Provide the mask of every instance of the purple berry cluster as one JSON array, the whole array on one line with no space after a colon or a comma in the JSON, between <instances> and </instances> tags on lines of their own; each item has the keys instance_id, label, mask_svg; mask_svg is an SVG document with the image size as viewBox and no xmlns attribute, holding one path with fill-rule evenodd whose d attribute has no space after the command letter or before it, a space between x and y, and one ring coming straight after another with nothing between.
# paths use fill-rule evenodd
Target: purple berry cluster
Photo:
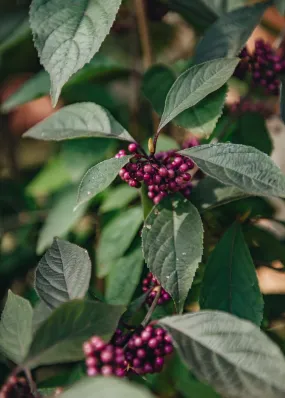
<instances>
[{"instance_id":1,"label":"purple berry cluster","mask_svg":"<svg viewBox=\"0 0 285 398\"><path fill-rule=\"evenodd\" d=\"M278 75L285 72L285 60L283 56L274 51L270 44L265 43L263 39L260 39L255 42L255 48L252 54L249 54L246 49L243 49L240 55L241 60L235 72L235 75L240 78L244 78L247 71L251 71L252 80L255 86L262 87L268 95L278 95L280 83Z\"/></svg>"},{"instance_id":2,"label":"purple berry cluster","mask_svg":"<svg viewBox=\"0 0 285 398\"><path fill-rule=\"evenodd\" d=\"M27 381L24 377L21 377L11 376L3 386L1 390L0 391L0 398L34 398L34 396L31 391L30 387Z\"/></svg>"},{"instance_id":3,"label":"purple berry cluster","mask_svg":"<svg viewBox=\"0 0 285 398\"><path fill-rule=\"evenodd\" d=\"M266 119L273 115L274 113L273 109L270 109L265 103L260 101L258 102L253 102L249 100L242 100L242 101L231 104L229 108L230 112L236 114L241 114L247 112L253 112L258 113Z\"/></svg>"},{"instance_id":4,"label":"purple berry cluster","mask_svg":"<svg viewBox=\"0 0 285 398\"><path fill-rule=\"evenodd\" d=\"M154 373L159 372L162 370L165 360L165 356L171 354L173 350L172 340L169 334L162 328L156 328L151 325L149 325L139 332L135 333L131 338L128 343L125 353L126 360L130 369L140 375L144 375L148 373Z\"/></svg>"},{"instance_id":5,"label":"purple berry cluster","mask_svg":"<svg viewBox=\"0 0 285 398\"><path fill-rule=\"evenodd\" d=\"M179 192L189 199L192 187L190 170L194 168L194 162L190 159L179 154L174 149L166 152L160 152L152 156L147 157L139 153L139 146L133 142L128 148L129 152L134 153L134 157L120 170L119 174L123 181L126 181L131 187L138 188L140 187L142 182L146 184L148 188L148 197L153 200L154 204L157 204L170 193ZM126 155L126 151L121 149L115 158L119 158Z\"/></svg>"},{"instance_id":6,"label":"purple berry cluster","mask_svg":"<svg viewBox=\"0 0 285 398\"><path fill-rule=\"evenodd\" d=\"M168 333L163 329L150 325L140 330L130 336L129 334L124 334L121 330L117 329L110 343L106 344L100 337L94 336L88 341L84 343L83 348L86 358L87 376L96 376L98 375L123 377L130 373L136 373L141 375L149 373L161 372L164 364L164 357L173 351L172 339Z\"/></svg>"},{"instance_id":7,"label":"purple berry cluster","mask_svg":"<svg viewBox=\"0 0 285 398\"><path fill-rule=\"evenodd\" d=\"M152 273L148 273L147 277L143 280L142 284L142 288L143 292L147 292L151 289L150 293L149 293L147 298L146 301L150 306L157 294L159 283ZM167 302L171 299L171 297L162 287L161 290L159 298L157 303L158 305L162 305Z\"/></svg>"},{"instance_id":8,"label":"purple berry cluster","mask_svg":"<svg viewBox=\"0 0 285 398\"><path fill-rule=\"evenodd\" d=\"M90 340L84 343L83 348L86 358L86 362L87 372L88 376L95 376L99 375L108 376L114 375L118 377L124 377L126 368L124 352L123 348L116 346L112 344L106 344L101 338L97 336L93 336Z\"/></svg>"}]
</instances>

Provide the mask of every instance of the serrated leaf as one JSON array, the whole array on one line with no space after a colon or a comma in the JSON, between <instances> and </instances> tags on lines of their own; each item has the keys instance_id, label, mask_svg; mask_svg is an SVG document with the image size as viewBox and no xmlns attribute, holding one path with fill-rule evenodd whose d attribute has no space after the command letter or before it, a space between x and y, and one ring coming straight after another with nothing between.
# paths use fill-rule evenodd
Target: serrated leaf
<instances>
[{"instance_id":1,"label":"serrated leaf","mask_svg":"<svg viewBox=\"0 0 285 398\"><path fill-rule=\"evenodd\" d=\"M178 196L170 196L154 207L145 221L144 227L142 233L142 241L144 258L150 270L158 279L162 286L172 297L179 311L183 311L183 306L189 290L192 284L195 273L202 256L203 248L203 228L201 219L197 210L190 202L177 195Z\"/></svg>"},{"instance_id":2,"label":"serrated leaf","mask_svg":"<svg viewBox=\"0 0 285 398\"><path fill-rule=\"evenodd\" d=\"M139 192L131 187L125 184L123 184L113 189L109 192L107 197L100 208L101 212L103 213L108 212L114 210L121 209L126 206L131 202L138 197Z\"/></svg>"},{"instance_id":3,"label":"serrated leaf","mask_svg":"<svg viewBox=\"0 0 285 398\"><path fill-rule=\"evenodd\" d=\"M100 106L90 102L83 102L66 106L34 126L25 133L23 137L27 137L49 141L57 141L69 139L89 137L96 137L115 138L128 141L134 141L127 131L118 123L108 111Z\"/></svg>"},{"instance_id":4,"label":"serrated leaf","mask_svg":"<svg viewBox=\"0 0 285 398\"><path fill-rule=\"evenodd\" d=\"M116 15L122 0L109 0L107 4L105 0L86 0L82 2L75 2L72 0L33 0L30 9L30 23L34 38L35 45L38 51L41 62L50 75L51 81L51 94L54 106L57 102L62 88L71 76L89 62L94 55L99 49L102 43L109 31L115 19Z\"/></svg>"},{"instance_id":5,"label":"serrated leaf","mask_svg":"<svg viewBox=\"0 0 285 398\"><path fill-rule=\"evenodd\" d=\"M98 277L104 277L109 273L114 262L124 255L125 251L129 248L141 225L143 220L142 208L137 206L129 209L125 211L110 221L102 231L97 250L98 267L97 272Z\"/></svg>"},{"instance_id":6,"label":"serrated leaf","mask_svg":"<svg viewBox=\"0 0 285 398\"><path fill-rule=\"evenodd\" d=\"M232 185L252 195L285 197L285 177L279 168L273 162L270 157L254 148L241 145L227 143L219 144L213 144L203 145L180 151L179 153L192 159L202 171L214 178L227 185Z\"/></svg>"},{"instance_id":7,"label":"serrated leaf","mask_svg":"<svg viewBox=\"0 0 285 398\"><path fill-rule=\"evenodd\" d=\"M273 145L270 136L270 134L267 128L265 118L260 114L256 112L245 112L238 116L236 123L236 127L230 139L234 143L252 146L264 153L270 155L273 149Z\"/></svg>"},{"instance_id":8,"label":"serrated leaf","mask_svg":"<svg viewBox=\"0 0 285 398\"><path fill-rule=\"evenodd\" d=\"M107 278L106 285L106 292L105 294L107 303L113 304L128 305L139 282L143 267L143 259L141 247L138 248L127 255L121 258L112 265L111 270Z\"/></svg>"},{"instance_id":9,"label":"serrated leaf","mask_svg":"<svg viewBox=\"0 0 285 398\"><path fill-rule=\"evenodd\" d=\"M91 274L91 262L87 250L69 242L55 238L51 247L49 248L41 259L36 269L36 278L35 285L37 292L40 297L47 305L50 309L55 309L63 303L76 298L83 298L87 292L89 285Z\"/></svg>"},{"instance_id":10,"label":"serrated leaf","mask_svg":"<svg viewBox=\"0 0 285 398\"><path fill-rule=\"evenodd\" d=\"M259 22L263 14L270 4L270 2L265 2L256 4L252 6L243 7L223 15L215 22L211 25L198 45L194 57L194 63L199 64L208 61L220 58L232 58L238 55L241 49L243 48L255 27Z\"/></svg>"},{"instance_id":11,"label":"serrated leaf","mask_svg":"<svg viewBox=\"0 0 285 398\"><path fill-rule=\"evenodd\" d=\"M109 186L117 176L121 168L128 162L132 155L128 155L120 158L112 158L99 163L93 167L88 170L84 176L81 182L78 190L77 203L77 207L82 204L90 200Z\"/></svg>"},{"instance_id":12,"label":"serrated leaf","mask_svg":"<svg viewBox=\"0 0 285 398\"><path fill-rule=\"evenodd\" d=\"M237 398L241 397L254 398L283 398L285 393L284 379L285 375L285 359L278 346L273 343L256 325L226 313L215 311L204 311L196 313L165 318L159 321L171 334L179 353L189 368L200 380L208 383L225 398Z\"/></svg>"},{"instance_id":13,"label":"serrated leaf","mask_svg":"<svg viewBox=\"0 0 285 398\"><path fill-rule=\"evenodd\" d=\"M49 318L38 328L35 334L28 354L25 360L25 366L33 368L43 365L78 361L84 358L84 354L82 348L82 344L93 335L97 335L107 340L111 337L116 328L119 319L124 309L122 306L113 306L102 303L77 299L63 304L53 312Z\"/></svg>"},{"instance_id":14,"label":"serrated leaf","mask_svg":"<svg viewBox=\"0 0 285 398\"><path fill-rule=\"evenodd\" d=\"M106 378L103 377L89 378L86 377L61 394L62 398L79 398L77 397L92 398L96 397L105 398L109 398L113 397L120 398L155 398L148 390L141 386L135 384L128 381L122 380L118 380L118 378L114 378L110 377Z\"/></svg>"},{"instance_id":15,"label":"serrated leaf","mask_svg":"<svg viewBox=\"0 0 285 398\"><path fill-rule=\"evenodd\" d=\"M221 88L210 94L196 105L190 108L185 110L175 118L173 119L173 123L191 130L192 133L203 134L209 135L213 130L221 114L224 104L227 90L227 86L225 85L221 87ZM175 75L168 67L161 65L156 65L148 70L143 79L142 90L145 96L150 101L156 112L160 115L162 114L167 94L171 87L175 81ZM155 89L158 87L160 88L159 90Z\"/></svg>"},{"instance_id":16,"label":"serrated leaf","mask_svg":"<svg viewBox=\"0 0 285 398\"><path fill-rule=\"evenodd\" d=\"M251 258L249 250L244 239L241 227L239 223L235 222L225 233L213 251L206 266L200 296L200 305L201 309L213 309L228 312L241 318L246 319L260 326L263 316L263 299L259 287L254 264Z\"/></svg>"},{"instance_id":17,"label":"serrated leaf","mask_svg":"<svg viewBox=\"0 0 285 398\"><path fill-rule=\"evenodd\" d=\"M207 176L200 181L193 189L191 196L191 202L202 212L206 210L210 210L219 206L221 206L230 202L242 199L248 197L249 195L235 187L222 184L221 182L211 177Z\"/></svg>"},{"instance_id":18,"label":"serrated leaf","mask_svg":"<svg viewBox=\"0 0 285 398\"><path fill-rule=\"evenodd\" d=\"M166 98L164 110L159 127L159 130L163 128L166 124L187 109L195 105L211 93L217 90L224 85L233 73L239 60L238 58L229 59L218 59L194 66L182 73L174 83L168 93Z\"/></svg>"},{"instance_id":19,"label":"serrated leaf","mask_svg":"<svg viewBox=\"0 0 285 398\"><path fill-rule=\"evenodd\" d=\"M88 204L85 204L79 208L73 209L76 205L77 191L77 186L73 185L66 188L62 191L58 193L54 200L53 204L43 225L39 233L39 236L37 244L37 253L39 254L43 253L44 250L51 245L55 236L64 237L82 216L85 212Z\"/></svg>"},{"instance_id":20,"label":"serrated leaf","mask_svg":"<svg viewBox=\"0 0 285 398\"><path fill-rule=\"evenodd\" d=\"M33 311L29 302L25 299L14 294L9 289L7 300L1 316L0 327L0 352L9 359L17 364L21 363L27 354L32 338L32 323Z\"/></svg>"}]
</instances>

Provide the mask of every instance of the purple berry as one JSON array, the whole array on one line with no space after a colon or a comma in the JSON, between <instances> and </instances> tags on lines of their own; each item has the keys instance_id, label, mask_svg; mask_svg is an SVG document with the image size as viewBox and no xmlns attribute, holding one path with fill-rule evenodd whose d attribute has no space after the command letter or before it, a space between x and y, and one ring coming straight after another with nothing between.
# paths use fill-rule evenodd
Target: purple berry
<instances>
[{"instance_id":1,"label":"purple berry","mask_svg":"<svg viewBox=\"0 0 285 398\"><path fill-rule=\"evenodd\" d=\"M134 143L130 143L132 144L129 144L128 148L129 152L134 153L136 153L138 149L138 144Z\"/></svg>"},{"instance_id":2,"label":"purple berry","mask_svg":"<svg viewBox=\"0 0 285 398\"><path fill-rule=\"evenodd\" d=\"M113 370L111 366L110 365L106 365L102 367L101 370L101 374L104 376L111 376L113 374Z\"/></svg>"},{"instance_id":3,"label":"purple berry","mask_svg":"<svg viewBox=\"0 0 285 398\"><path fill-rule=\"evenodd\" d=\"M168 171L165 167L161 167L159 170L159 175L162 177L167 177L168 175Z\"/></svg>"},{"instance_id":4,"label":"purple berry","mask_svg":"<svg viewBox=\"0 0 285 398\"><path fill-rule=\"evenodd\" d=\"M148 165L145 165L143 169L144 173L153 174L154 170L152 166L150 164L146 164Z\"/></svg>"}]
</instances>

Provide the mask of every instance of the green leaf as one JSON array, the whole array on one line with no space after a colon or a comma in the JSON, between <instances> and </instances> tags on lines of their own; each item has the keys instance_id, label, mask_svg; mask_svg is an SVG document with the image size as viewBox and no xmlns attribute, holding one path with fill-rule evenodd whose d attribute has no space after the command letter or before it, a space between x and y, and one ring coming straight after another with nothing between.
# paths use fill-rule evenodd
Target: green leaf
<instances>
[{"instance_id":1,"label":"green leaf","mask_svg":"<svg viewBox=\"0 0 285 398\"><path fill-rule=\"evenodd\" d=\"M175 118L173 119L173 123L181 126L185 128L190 129L192 133L204 134L208 135L212 132L222 112L225 100L227 90L227 86L225 85L218 90L210 94L196 105L184 111ZM175 81L175 75L168 67L161 65L156 65L148 70L143 79L142 90L145 96L150 101L156 112L160 115L162 114L167 94L171 87ZM159 90L155 89L160 86ZM161 136L158 142L160 142Z\"/></svg>"},{"instance_id":2,"label":"green leaf","mask_svg":"<svg viewBox=\"0 0 285 398\"><path fill-rule=\"evenodd\" d=\"M125 184L123 184L109 191L107 198L105 200L100 208L101 212L104 213L114 210L121 209L128 205L131 202L138 197L138 190L135 189Z\"/></svg>"},{"instance_id":3,"label":"green leaf","mask_svg":"<svg viewBox=\"0 0 285 398\"><path fill-rule=\"evenodd\" d=\"M35 45L38 51L41 62L50 75L51 81L51 94L54 106L57 102L62 88L71 76L89 62L94 55L99 49L102 43L109 32L121 3L121 0L109 0L107 5L105 0L92 0L76 3L72 0L33 0L30 9L30 23L34 38Z\"/></svg>"},{"instance_id":4,"label":"green leaf","mask_svg":"<svg viewBox=\"0 0 285 398\"><path fill-rule=\"evenodd\" d=\"M29 352L25 360L25 366L33 368L43 365L78 361L84 358L84 354L82 348L82 344L93 335L97 335L107 340L111 337L116 328L119 319L124 309L123 307L110 305L98 302L79 300L74 300L63 304L53 312L49 318L38 328L33 339Z\"/></svg>"},{"instance_id":5,"label":"green leaf","mask_svg":"<svg viewBox=\"0 0 285 398\"><path fill-rule=\"evenodd\" d=\"M63 393L61 395L62 398L79 398L77 397L92 398L96 397L105 398L109 398L113 397L120 398L154 398L154 396L146 389L140 386L130 382L116 378L109 377L107 378L102 377L90 378L86 377L67 390Z\"/></svg>"},{"instance_id":6,"label":"green leaf","mask_svg":"<svg viewBox=\"0 0 285 398\"><path fill-rule=\"evenodd\" d=\"M115 138L128 141L134 141L127 131L119 124L107 110L91 102L83 102L66 106L34 126L25 133L23 137L27 137L49 141L57 141L69 139L89 137L96 137Z\"/></svg>"},{"instance_id":7,"label":"green leaf","mask_svg":"<svg viewBox=\"0 0 285 398\"><path fill-rule=\"evenodd\" d=\"M84 203L88 201L99 193L106 189L113 181L117 176L121 168L128 162L132 155L128 155L120 158L112 158L104 161L100 163L89 169L83 178L81 182L78 190L77 203L77 207Z\"/></svg>"},{"instance_id":8,"label":"green leaf","mask_svg":"<svg viewBox=\"0 0 285 398\"><path fill-rule=\"evenodd\" d=\"M259 287L254 264L251 258L249 250L244 239L240 224L235 222L225 233L214 249L206 266L200 298L200 305L201 309L211 309L224 311L248 320L260 326L263 316L263 299Z\"/></svg>"},{"instance_id":9,"label":"green leaf","mask_svg":"<svg viewBox=\"0 0 285 398\"><path fill-rule=\"evenodd\" d=\"M88 169L88 168L110 156L113 154L115 140L102 138L88 138L84 139L80 138L81 139L76 139L64 141L62 144L60 155L60 159L71 178L74 182L82 179L83 175ZM76 158L76 162L74 161Z\"/></svg>"},{"instance_id":10,"label":"green leaf","mask_svg":"<svg viewBox=\"0 0 285 398\"><path fill-rule=\"evenodd\" d=\"M55 238L52 245L41 259L36 270L36 279L35 286L38 294L43 301L52 309L54 309L67 301L77 298L83 298L87 292L89 285L91 274L91 262L87 250L76 245L60 239Z\"/></svg>"},{"instance_id":11,"label":"green leaf","mask_svg":"<svg viewBox=\"0 0 285 398\"><path fill-rule=\"evenodd\" d=\"M71 182L71 178L65 165L61 158L57 156L57 157L50 159L46 165L40 170L28 185L26 189L27 194L34 196L42 196L50 194L56 191Z\"/></svg>"},{"instance_id":12,"label":"green leaf","mask_svg":"<svg viewBox=\"0 0 285 398\"><path fill-rule=\"evenodd\" d=\"M33 311L29 302L25 299L14 294L9 289L8 293L8 297L3 311L1 316L0 329L0 352L18 365L22 362L26 355L30 345L32 337L32 321Z\"/></svg>"},{"instance_id":13,"label":"green leaf","mask_svg":"<svg viewBox=\"0 0 285 398\"><path fill-rule=\"evenodd\" d=\"M11 48L15 46L26 38L30 34L30 29L28 20L27 13L16 9L14 12L10 12L8 13L1 10L0 21L0 55Z\"/></svg>"},{"instance_id":14,"label":"green leaf","mask_svg":"<svg viewBox=\"0 0 285 398\"><path fill-rule=\"evenodd\" d=\"M224 85L233 73L239 60L237 57L232 59L219 59L196 65L182 73L174 83L167 95L164 110L159 127L159 130L163 128L166 124L187 109L195 105L211 93L217 90Z\"/></svg>"},{"instance_id":15,"label":"green leaf","mask_svg":"<svg viewBox=\"0 0 285 398\"><path fill-rule=\"evenodd\" d=\"M256 325L226 313L215 311L204 311L196 313L165 318L159 321L171 334L179 353L189 368L200 380L208 383L225 398L235 398L239 397L254 398L283 398L285 393L284 379L285 375L285 359L278 346L273 343Z\"/></svg>"},{"instance_id":16,"label":"green leaf","mask_svg":"<svg viewBox=\"0 0 285 398\"><path fill-rule=\"evenodd\" d=\"M48 75L45 71L41 71L30 79L25 82L18 90L6 99L3 103L1 107L2 112L7 113L9 112L18 106L45 95L48 94L50 86L50 80Z\"/></svg>"},{"instance_id":17,"label":"green leaf","mask_svg":"<svg viewBox=\"0 0 285 398\"><path fill-rule=\"evenodd\" d=\"M116 217L110 222L106 226L102 231L102 232L97 250L98 267L97 272L98 277L104 277L109 273L113 262L114 262L124 255L125 251L129 248L142 223L143 217L141 207L134 207L125 211Z\"/></svg>"},{"instance_id":18,"label":"green leaf","mask_svg":"<svg viewBox=\"0 0 285 398\"><path fill-rule=\"evenodd\" d=\"M206 210L210 210L228 203L234 201L242 199L248 197L249 195L233 186L228 186L223 184L217 180L208 176L200 181L193 189L191 196L191 202L202 212Z\"/></svg>"},{"instance_id":19,"label":"green leaf","mask_svg":"<svg viewBox=\"0 0 285 398\"><path fill-rule=\"evenodd\" d=\"M223 15L213 24L209 28L206 32L203 38L198 45L196 51L194 58L194 63L199 64L208 61L220 58L232 58L238 55L241 49L243 48L255 27L259 22L264 12L271 3L266 1L266 2L247 7L243 7Z\"/></svg>"},{"instance_id":20,"label":"green leaf","mask_svg":"<svg viewBox=\"0 0 285 398\"><path fill-rule=\"evenodd\" d=\"M236 128L235 128L230 140L234 143L246 145L254 147L259 150L269 155L270 155L273 149L273 145L266 124L264 117L260 114L256 112L245 112L238 116Z\"/></svg>"},{"instance_id":21,"label":"green leaf","mask_svg":"<svg viewBox=\"0 0 285 398\"><path fill-rule=\"evenodd\" d=\"M55 197L53 206L50 210L43 226L39 234L39 238L37 244L37 253L40 254L48 247L52 244L54 236L58 236L61 237L65 236L81 217L82 217L86 210L88 204L85 204L79 208L74 209L76 204L77 190L77 186L69 186L62 191Z\"/></svg>"},{"instance_id":22,"label":"green leaf","mask_svg":"<svg viewBox=\"0 0 285 398\"><path fill-rule=\"evenodd\" d=\"M178 310L182 311L185 300L192 284L195 273L202 256L203 248L203 226L197 209L188 201L179 195L166 197L162 202L155 206L145 221L142 236L143 251L145 260L150 270L158 279L162 286L172 297L177 306Z\"/></svg>"},{"instance_id":23,"label":"green leaf","mask_svg":"<svg viewBox=\"0 0 285 398\"><path fill-rule=\"evenodd\" d=\"M111 270L107 278L106 293L106 301L111 304L128 305L139 282L143 267L143 259L141 247L138 248L127 255L121 258L112 265Z\"/></svg>"},{"instance_id":24,"label":"green leaf","mask_svg":"<svg viewBox=\"0 0 285 398\"><path fill-rule=\"evenodd\" d=\"M235 144L213 144L203 145L180 151L179 153L192 159L202 171L214 178L227 185L232 185L252 195L271 196L276 196L285 197L285 177L281 171L268 156L254 148Z\"/></svg>"}]
</instances>

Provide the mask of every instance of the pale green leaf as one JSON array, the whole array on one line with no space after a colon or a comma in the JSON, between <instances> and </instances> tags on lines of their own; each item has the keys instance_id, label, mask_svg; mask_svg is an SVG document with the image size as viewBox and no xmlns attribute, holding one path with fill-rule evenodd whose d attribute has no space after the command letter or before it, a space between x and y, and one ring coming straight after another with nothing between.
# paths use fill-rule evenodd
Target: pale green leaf
<instances>
[{"instance_id":1,"label":"pale green leaf","mask_svg":"<svg viewBox=\"0 0 285 398\"><path fill-rule=\"evenodd\" d=\"M37 253L40 254L48 247L51 245L55 236L64 237L82 216L85 212L87 207L87 203L75 210L77 194L77 186L69 186L62 191L54 198L54 202L42 227L39 233L39 236L37 244Z\"/></svg>"},{"instance_id":2,"label":"pale green leaf","mask_svg":"<svg viewBox=\"0 0 285 398\"><path fill-rule=\"evenodd\" d=\"M152 210L145 221L142 236L143 252L146 263L150 270L158 279L162 286L172 297L177 306L178 310L182 311L185 300L192 284L195 273L201 260L203 249L203 227L201 219L197 210L189 201L177 195L167 197Z\"/></svg>"},{"instance_id":3,"label":"pale green leaf","mask_svg":"<svg viewBox=\"0 0 285 398\"><path fill-rule=\"evenodd\" d=\"M240 189L249 194L255 195L285 197L285 176L277 166L273 162L270 157L254 148L236 144L225 143L221 144L214 144L202 145L178 152L192 159L203 172L227 185L232 185Z\"/></svg>"},{"instance_id":4,"label":"pale green leaf","mask_svg":"<svg viewBox=\"0 0 285 398\"><path fill-rule=\"evenodd\" d=\"M27 354L32 338L32 323L33 311L29 302L25 299L14 294L9 289L8 293L8 297L3 311L1 315L0 328L0 352L8 358L17 364L21 363Z\"/></svg>"},{"instance_id":5,"label":"pale green leaf","mask_svg":"<svg viewBox=\"0 0 285 398\"><path fill-rule=\"evenodd\" d=\"M77 299L63 304L53 312L47 320L42 323L35 333L29 352L25 360L25 366L32 368L42 365L79 361L84 358L82 344L93 335L97 335L109 341L116 328L118 321L124 309L123 307L110 305L98 302L81 300Z\"/></svg>"},{"instance_id":6,"label":"pale green leaf","mask_svg":"<svg viewBox=\"0 0 285 398\"><path fill-rule=\"evenodd\" d=\"M54 309L67 301L77 298L83 298L87 292L89 285L91 274L91 262L87 250L76 245L60 239L55 238L51 247L49 248L41 259L36 269L36 277L35 286L38 294L48 307Z\"/></svg>"},{"instance_id":7,"label":"pale green leaf","mask_svg":"<svg viewBox=\"0 0 285 398\"><path fill-rule=\"evenodd\" d=\"M256 325L226 313L215 311L204 311L196 313L164 318L160 322L171 334L179 353L191 371L195 374L197 378L209 384L225 398L283 398L285 393L284 379L285 375L285 359L278 346L273 343Z\"/></svg>"},{"instance_id":8,"label":"pale green leaf","mask_svg":"<svg viewBox=\"0 0 285 398\"><path fill-rule=\"evenodd\" d=\"M94 55L99 49L102 43L109 31L115 19L116 15L122 0L109 0L106 4L106 0L86 0L78 2L71 0L33 0L30 9L30 22L33 33L35 45L38 51L41 62L50 75L51 79L51 93L53 100L53 104L57 103L62 88L71 76L89 62Z\"/></svg>"},{"instance_id":9,"label":"pale green leaf","mask_svg":"<svg viewBox=\"0 0 285 398\"><path fill-rule=\"evenodd\" d=\"M107 278L106 289L106 301L111 304L128 305L139 282L143 267L143 259L141 247L138 248L127 255L121 258L112 265L110 272Z\"/></svg>"},{"instance_id":10,"label":"pale green leaf","mask_svg":"<svg viewBox=\"0 0 285 398\"><path fill-rule=\"evenodd\" d=\"M108 223L102 232L97 250L98 267L97 272L98 277L104 277L109 273L114 262L124 255L125 251L129 248L141 225L143 220L142 210L141 207L133 207L123 212Z\"/></svg>"},{"instance_id":11,"label":"pale green leaf","mask_svg":"<svg viewBox=\"0 0 285 398\"><path fill-rule=\"evenodd\" d=\"M80 397L89 398L116 398L154 398L154 396L146 389L138 384L132 383L128 381L117 379L119 378L103 378L105 377L87 378L86 378L77 383L67 390L62 394L61 393L61 398L76 398Z\"/></svg>"},{"instance_id":12,"label":"pale green leaf","mask_svg":"<svg viewBox=\"0 0 285 398\"><path fill-rule=\"evenodd\" d=\"M209 94L217 90L224 85L233 73L239 60L237 57L232 59L218 59L194 66L182 73L174 83L167 95L164 110L159 127L159 130L163 128L166 124L187 109L195 105Z\"/></svg>"},{"instance_id":13,"label":"pale green leaf","mask_svg":"<svg viewBox=\"0 0 285 398\"><path fill-rule=\"evenodd\" d=\"M96 137L115 138L128 141L134 141L127 131L118 123L108 111L100 106L90 102L83 102L66 106L34 126L25 133L23 137L27 137L49 141L57 141L69 139L89 137Z\"/></svg>"},{"instance_id":14,"label":"pale green leaf","mask_svg":"<svg viewBox=\"0 0 285 398\"><path fill-rule=\"evenodd\" d=\"M138 197L139 193L138 190L135 189L125 184L122 184L115 188L110 190L107 197L104 201L100 209L102 213L108 212L114 210L121 209L126 206L131 202Z\"/></svg>"},{"instance_id":15,"label":"pale green leaf","mask_svg":"<svg viewBox=\"0 0 285 398\"><path fill-rule=\"evenodd\" d=\"M121 168L128 162L132 155L128 155L120 158L112 158L104 161L100 163L89 169L83 178L80 184L78 192L77 203L77 207L82 204L88 201L99 193L105 189L111 184L118 174Z\"/></svg>"}]
</instances>

